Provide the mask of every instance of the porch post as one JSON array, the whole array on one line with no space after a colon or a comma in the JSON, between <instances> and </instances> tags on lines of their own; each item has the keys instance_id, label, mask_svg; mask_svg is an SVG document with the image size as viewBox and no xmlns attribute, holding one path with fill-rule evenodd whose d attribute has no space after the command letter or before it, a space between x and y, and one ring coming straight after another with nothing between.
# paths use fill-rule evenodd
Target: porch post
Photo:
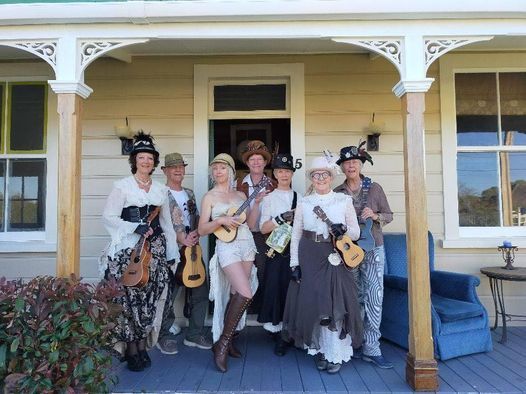
<instances>
[{"instance_id":1,"label":"porch post","mask_svg":"<svg viewBox=\"0 0 526 394\"><path fill-rule=\"evenodd\" d=\"M81 117L83 99L88 97L92 91L88 86L80 82L49 81L50 86L57 94L57 111L59 115L59 121L58 140L59 144L58 155L58 221L56 275L60 277L67 277L71 274L80 275L80 235L81 169L82 115Z\"/></svg>"},{"instance_id":2,"label":"porch post","mask_svg":"<svg viewBox=\"0 0 526 394\"><path fill-rule=\"evenodd\" d=\"M57 249L57 263L56 274L60 277L66 277L73 273L78 277L80 273L80 226L81 144L82 137L81 124L81 115L82 101L81 97L73 93L60 93L57 95L58 101L59 128L58 175L58 226Z\"/></svg>"},{"instance_id":3,"label":"porch post","mask_svg":"<svg viewBox=\"0 0 526 394\"><path fill-rule=\"evenodd\" d=\"M426 200L424 127L425 93L421 91L413 92L404 90L401 96L404 133L404 167L407 246L408 262L409 330L409 350L406 361L406 381L415 390L436 390L438 386L438 369L434 354L431 321L430 280L428 242L427 205Z\"/></svg>"}]
</instances>

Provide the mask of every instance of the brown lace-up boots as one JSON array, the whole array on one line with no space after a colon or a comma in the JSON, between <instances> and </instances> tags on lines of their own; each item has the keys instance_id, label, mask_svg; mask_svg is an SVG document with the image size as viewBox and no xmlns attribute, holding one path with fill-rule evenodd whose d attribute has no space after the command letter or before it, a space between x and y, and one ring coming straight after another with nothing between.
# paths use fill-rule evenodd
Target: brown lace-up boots
<instances>
[{"instance_id":1,"label":"brown lace-up boots","mask_svg":"<svg viewBox=\"0 0 526 394\"><path fill-rule=\"evenodd\" d=\"M219 371L223 372L227 372L227 360L231 346L232 339L239 321L249 305L252 299L250 298L244 297L236 293L231 298L225 313L225 322L222 333L218 341L213 345L212 350L214 354L214 360Z\"/></svg>"}]
</instances>

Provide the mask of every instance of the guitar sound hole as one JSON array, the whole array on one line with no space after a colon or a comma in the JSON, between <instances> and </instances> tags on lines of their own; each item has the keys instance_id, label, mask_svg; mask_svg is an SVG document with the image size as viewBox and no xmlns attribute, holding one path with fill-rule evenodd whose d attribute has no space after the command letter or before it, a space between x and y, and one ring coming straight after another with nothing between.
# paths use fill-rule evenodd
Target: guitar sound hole
<instances>
[{"instance_id":1,"label":"guitar sound hole","mask_svg":"<svg viewBox=\"0 0 526 394\"><path fill-rule=\"evenodd\" d=\"M134 259L134 263L139 263L140 262L140 258L139 257L135 257Z\"/></svg>"},{"instance_id":2,"label":"guitar sound hole","mask_svg":"<svg viewBox=\"0 0 526 394\"><path fill-rule=\"evenodd\" d=\"M199 274L193 274L195 275L190 275L188 276L189 280L197 280L201 278L201 275Z\"/></svg>"},{"instance_id":3,"label":"guitar sound hole","mask_svg":"<svg viewBox=\"0 0 526 394\"><path fill-rule=\"evenodd\" d=\"M350 245L346 243L344 246L344 248L346 251L350 249Z\"/></svg>"}]
</instances>

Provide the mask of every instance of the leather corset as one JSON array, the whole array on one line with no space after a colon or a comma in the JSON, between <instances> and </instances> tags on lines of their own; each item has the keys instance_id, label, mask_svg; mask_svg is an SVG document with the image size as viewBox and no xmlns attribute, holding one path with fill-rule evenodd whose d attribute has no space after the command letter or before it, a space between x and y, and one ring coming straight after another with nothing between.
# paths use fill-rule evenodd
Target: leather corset
<instances>
[{"instance_id":1,"label":"leather corset","mask_svg":"<svg viewBox=\"0 0 526 394\"><path fill-rule=\"evenodd\" d=\"M130 206L123 209L121 213L121 219L129 222L140 223L146 223L148 216L157 206L151 205L146 205L141 207L134 206ZM159 220L159 215L157 215L150 224L150 226L154 231L154 236L163 233Z\"/></svg>"}]
</instances>

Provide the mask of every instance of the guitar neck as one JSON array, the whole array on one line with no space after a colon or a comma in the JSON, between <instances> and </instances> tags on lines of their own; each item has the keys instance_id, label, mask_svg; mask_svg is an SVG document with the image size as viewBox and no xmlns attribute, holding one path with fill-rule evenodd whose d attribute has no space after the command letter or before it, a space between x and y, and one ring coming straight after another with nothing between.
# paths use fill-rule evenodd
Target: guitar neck
<instances>
[{"instance_id":1,"label":"guitar neck","mask_svg":"<svg viewBox=\"0 0 526 394\"><path fill-rule=\"evenodd\" d=\"M236 211L233 216L237 216L239 215L246 210L252 201L257 195L261 190L263 187L259 185L254 187L254 191L253 192L243 203Z\"/></svg>"}]
</instances>

